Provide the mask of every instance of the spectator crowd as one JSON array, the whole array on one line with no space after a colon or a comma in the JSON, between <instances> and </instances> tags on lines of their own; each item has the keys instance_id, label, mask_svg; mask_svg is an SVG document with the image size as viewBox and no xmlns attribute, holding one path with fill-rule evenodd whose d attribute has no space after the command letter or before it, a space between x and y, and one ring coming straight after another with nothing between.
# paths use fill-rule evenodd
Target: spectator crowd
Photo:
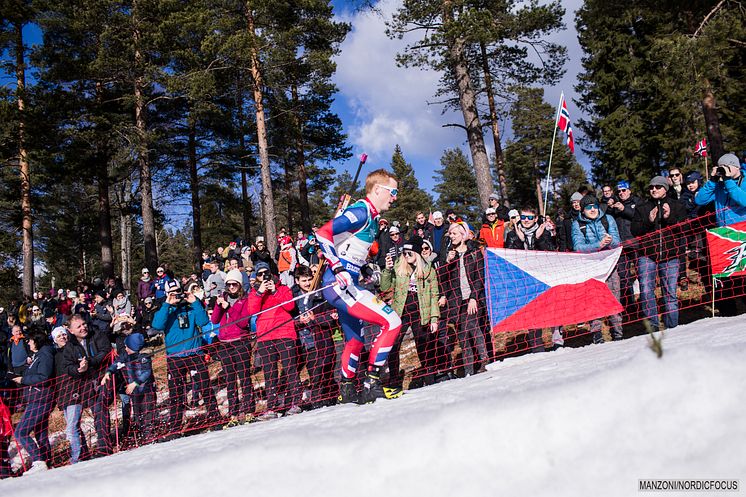
<instances>
[{"instance_id":1,"label":"spectator crowd","mask_svg":"<svg viewBox=\"0 0 746 497\"><path fill-rule=\"evenodd\" d=\"M137 285L127 290L114 277L98 285L80 283L75 289L53 289L0 308L0 365L4 377L0 398L13 417L13 435L0 436L0 478L11 476L10 445L13 439L29 457L22 465L26 473L110 454L115 450L174 438L205 429L223 429L256 420L267 420L337 403L340 342L336 312L319 293L317 276L323 263L314 229L309 233L298 231L294 237L281 228L274 255L260 235L252 243L238 239L203 255L202 274L174 275L166 263L154 272L144 267ZM569 204L553 217L541 215L534 206L507 207L493 194L480 220L462 218L457 210L413 213L412 220L378 219L378 235L361 278L402 317L402 330L390 353L385 384L391 392L403 389L407 369L410 389L480 372L499 355L488 322L484 278L484 248L590 253L623 247L616 268L605 283L624 308L622 313L582 324L595 343L614 340L625 338L625 323L644 318L654 330L675 328L679 323L680 291L686 291L694 279L712 291L703 228L746 220L746 167L734 154L725 154L706 176L673 168L648 180L646 191L634 192L626 179L602 187L599 196L590 186L572 194ZM551 330L551 342L544 339L544 329L523 330L526 351L541 352L562 346L567 333L561 327ZM49 440L50 420L58 407L70 448L58 459ZM735 296L743 293L734 279L719 290L718 308L722 316L737 313ZM95 434L86 435L82 420L85 409L91 412ZM695 233L685 230L691 220L701 220ZM403 346L410 335L414 349L408 353ZM368 338L378 331L372 326Z\"/></svg>"}]
</instances>

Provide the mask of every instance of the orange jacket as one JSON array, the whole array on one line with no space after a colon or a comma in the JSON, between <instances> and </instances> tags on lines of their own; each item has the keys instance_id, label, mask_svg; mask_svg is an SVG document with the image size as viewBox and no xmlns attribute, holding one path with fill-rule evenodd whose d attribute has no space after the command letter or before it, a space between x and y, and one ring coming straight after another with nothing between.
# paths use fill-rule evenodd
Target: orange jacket
<instances>
[{"instance_id":1,"label":"orange jacket","mask_svg":"<svg viewBox=\"0 0 746 497\"><path fill-rule=\"evenodd\" d=\"M483 224L480 232L479 237L485 241L487 247L494 248L504 248L504 240L505 224L503 221L497 220L494 225Z\"/></svg>"}]
</instances>

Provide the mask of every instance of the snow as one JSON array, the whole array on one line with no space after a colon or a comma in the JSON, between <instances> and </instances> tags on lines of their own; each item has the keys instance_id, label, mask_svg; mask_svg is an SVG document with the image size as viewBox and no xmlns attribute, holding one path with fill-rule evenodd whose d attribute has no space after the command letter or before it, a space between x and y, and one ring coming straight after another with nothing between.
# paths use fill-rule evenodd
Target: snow
<instances>
[{"instance_id":1,"label":"snow","mask_svg":"<svg viewBox=\"0 0 746 497\"><path fill-rule=\"evenodd\" d=\"M344 405L154 445L75 465L1 482L3 496L38 496L42 493L58 496L105 495L132 496L271 495L275 496L420 495L637 495L638 478L722 478L746 480L746 404L746 317L706 319L665 333L661 360L649 349L647 336L611 343L512 358L489 365L487 373L407 392L402 398L364 406Z\"/></svg>"}]
</instances>

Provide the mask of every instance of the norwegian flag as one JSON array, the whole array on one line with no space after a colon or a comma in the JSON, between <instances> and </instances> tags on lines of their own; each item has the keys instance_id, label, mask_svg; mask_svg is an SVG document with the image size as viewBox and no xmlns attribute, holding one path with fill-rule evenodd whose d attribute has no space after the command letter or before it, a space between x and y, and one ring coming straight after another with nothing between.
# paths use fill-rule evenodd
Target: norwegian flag
<instances>
[{"instance_id":1,"label":"norwegian flag","mask_svg":"<svg viewBox=\"0 0 746 497\"><path fill-rule=\"evenodd\" d=\"M695 149L695 154L699 155L702 157L707 157L707 144L706 139L702 139L701 141L697 142Z\"/></svg>"},{"instance_id":2,"label":"norwegian flag","mask_svg":"<svg viewBox=\"0 0 746 497\"><path fill-rule=\"evenodd\" d=\"M564 94L562 94L561 99L560 111L557 122L557 127L565 133L567 137L567 145L574 155L574 141L572 128L570 122L570 118Z\"/></svg>"}]
</instances>

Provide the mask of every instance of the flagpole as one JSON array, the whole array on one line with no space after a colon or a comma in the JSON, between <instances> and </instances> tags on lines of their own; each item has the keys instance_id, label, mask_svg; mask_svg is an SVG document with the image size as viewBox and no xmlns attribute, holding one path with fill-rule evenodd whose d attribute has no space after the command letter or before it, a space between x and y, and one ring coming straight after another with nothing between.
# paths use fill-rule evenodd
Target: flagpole
<instances>
[{"instance_id":1,"label":"flagpole","mask_svg":"<svg viewBox=\"0 0 746 497\"><path fill-rule=\"evenodd\" d=\"M713 283L712 288L713 286L712 299L712 316L714 319L715 315L715 292L717 277L713 275Z\"/></svg>"},{"instance_id":2,"label":"flagpole","mask_svg":"<svg viewBox=\"0 0 746 497\"><path fill-rule=\"evenodd\" d=\"M549 162L548 166L543 208L542 216L545 217L546 213L548 192L549 188L549 180L551 172L551 167L553 155L553 151L555 143L557 130L558 126L557 125L561 109L561 105L565 94L561 92L560 100L559 100L556 113L554 124L554 130L551 145Z\"/></svg>"},{"instance_id":3,"label":"flagpole","mask_svg":"<svg viewBox=\"0 0 746 497\"><path fill-rule=\"evenodd\" d=\"M706 179L709 180L709 170L707 162L707 155L704 156L705 161L705 165Z\"/></svg>"}]
</instances>

